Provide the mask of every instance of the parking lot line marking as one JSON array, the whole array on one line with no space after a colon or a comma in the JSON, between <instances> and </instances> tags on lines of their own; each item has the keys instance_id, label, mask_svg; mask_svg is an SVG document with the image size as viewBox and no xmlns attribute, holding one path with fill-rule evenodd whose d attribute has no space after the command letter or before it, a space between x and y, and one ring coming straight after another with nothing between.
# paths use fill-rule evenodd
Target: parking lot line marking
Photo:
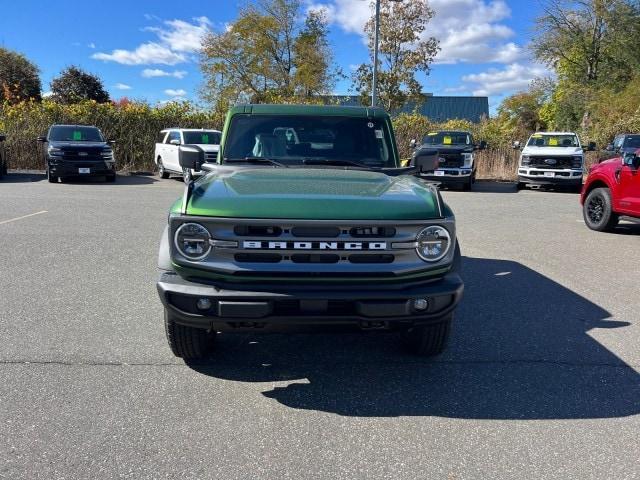
<instances>
[{"instance_id":1,"label":"parking lot line marking","mask_svg":"<svg viewBox=\"0 0 640 480\"><path fill-rule=\"evenodd\" d=\"M30 217L38 215L49 212L44 210L42 211L41 211L22 216L11 219L0 221L0 225L16 221Z\"/></svg>"}]
</instances>

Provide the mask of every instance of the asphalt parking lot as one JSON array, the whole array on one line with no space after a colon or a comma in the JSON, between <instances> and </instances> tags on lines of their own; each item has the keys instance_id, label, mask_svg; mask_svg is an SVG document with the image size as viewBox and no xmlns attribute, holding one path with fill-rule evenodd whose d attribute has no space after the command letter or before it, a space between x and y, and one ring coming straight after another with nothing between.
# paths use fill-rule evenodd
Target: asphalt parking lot
<instances>
[{"instance_id":1,"label":"asphalt parking lot","mask_svg":"<svg viewBox=\"0 0 640 480\"><path fill-rule=\"evenodd\" d=\"M221 338L214 362L191 368L172 356L165 342L161 305L155 292L157 244L170 206L184 188L179 180L158 181L155 177L120 177L117 184L89 183L49 184L42 175L12 173L0 183L0 479L125 478L456 478L640 478L640 267L640 225L621 225L615 235L590 232L583 223L576 194L535 191L516 192L514 185L482 184L473 192L444 192L456 214L464 261L465 298L457 316L448 352L432 361L403 354L392 335L374 332L365 334L228 335Z\"/></svg>"}]
</instances>

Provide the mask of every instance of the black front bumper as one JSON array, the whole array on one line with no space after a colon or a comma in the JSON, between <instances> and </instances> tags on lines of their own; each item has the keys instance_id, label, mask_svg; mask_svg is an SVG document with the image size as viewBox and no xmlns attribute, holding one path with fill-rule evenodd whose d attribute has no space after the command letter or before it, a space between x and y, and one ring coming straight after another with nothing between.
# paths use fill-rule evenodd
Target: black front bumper
<instances>
[{"instance_id":1,"label":"black front bumper","mask_svg":"<svg viewBox=\"0 0 640 480\"><path fill-rule=\"evenodd\" d=\"M116 174L115 166L115 162L102 160L84 160L80 161L68 160L59 160L55 161L49 160L48 164L49 170L51 175L57 177L81 177L104 176L112 176ZM84 169L88 168L90 173L80 173L80 168Z\"/></svg>"},{"instance_id":2,"label":"black front bumper","mask_svg":"<svg viewBox=\"0 0 640 480\"><path fill-rule=\"evenodd\" d=\"M304 289L299 285L288 289L283 286L258 285L250 290L230 290L207 284L191 282L172 272L163 272L156 286L162 302L177 323L194 327L223 329L272 324L287 325L337 324L383 325L435 323L450 314L461 300L464 286L458 273L450 273L438 280L401 289L367 289L365 285L361 289L315 288ZM413 303L414 299L427 299L428 307L420 312L415 309ZM200 299L208 299L212 306L206 311L199 310L196 303Z\"/></svg>"}]
</instances>

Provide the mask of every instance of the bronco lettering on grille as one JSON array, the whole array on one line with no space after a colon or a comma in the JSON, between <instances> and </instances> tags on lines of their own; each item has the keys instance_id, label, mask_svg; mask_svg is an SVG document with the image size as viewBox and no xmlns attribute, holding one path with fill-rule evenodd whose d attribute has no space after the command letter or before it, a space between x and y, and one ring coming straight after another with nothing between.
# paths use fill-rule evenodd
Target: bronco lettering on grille
<instances>
[{"instance_id":1,"label":"bronco lettering on grille","mask_svg":"<svg viewBox=\"0 0 640 480\"><path fill-rule=\"evenodd\" d=\"M279 249L286 250L387 250L387 242L351 242L319 241L243 241L241 246L245 249L252 249L275 250Z\"/></svg>"}]
</instances>

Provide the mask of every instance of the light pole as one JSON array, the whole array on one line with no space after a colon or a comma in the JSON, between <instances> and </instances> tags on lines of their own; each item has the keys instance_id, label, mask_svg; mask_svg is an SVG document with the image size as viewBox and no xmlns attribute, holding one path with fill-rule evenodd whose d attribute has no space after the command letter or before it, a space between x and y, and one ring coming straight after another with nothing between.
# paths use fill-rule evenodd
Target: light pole
<instances>
[{"instance_id":1,"label":"light pole","mask_svg":"<svg viewBox=\"0 0 640 480\"><path fill-rule=\"evenodd\" d=\"M374 46L374 61L373 70L372 87L371 106L375 107L377 103L377 87L378 65L379 39L380 15L380 6L381 0L376 0L375 11L375 23ZM400 2L403 0L389 0L395 2Z\"/></svg>"}]
</instances>

